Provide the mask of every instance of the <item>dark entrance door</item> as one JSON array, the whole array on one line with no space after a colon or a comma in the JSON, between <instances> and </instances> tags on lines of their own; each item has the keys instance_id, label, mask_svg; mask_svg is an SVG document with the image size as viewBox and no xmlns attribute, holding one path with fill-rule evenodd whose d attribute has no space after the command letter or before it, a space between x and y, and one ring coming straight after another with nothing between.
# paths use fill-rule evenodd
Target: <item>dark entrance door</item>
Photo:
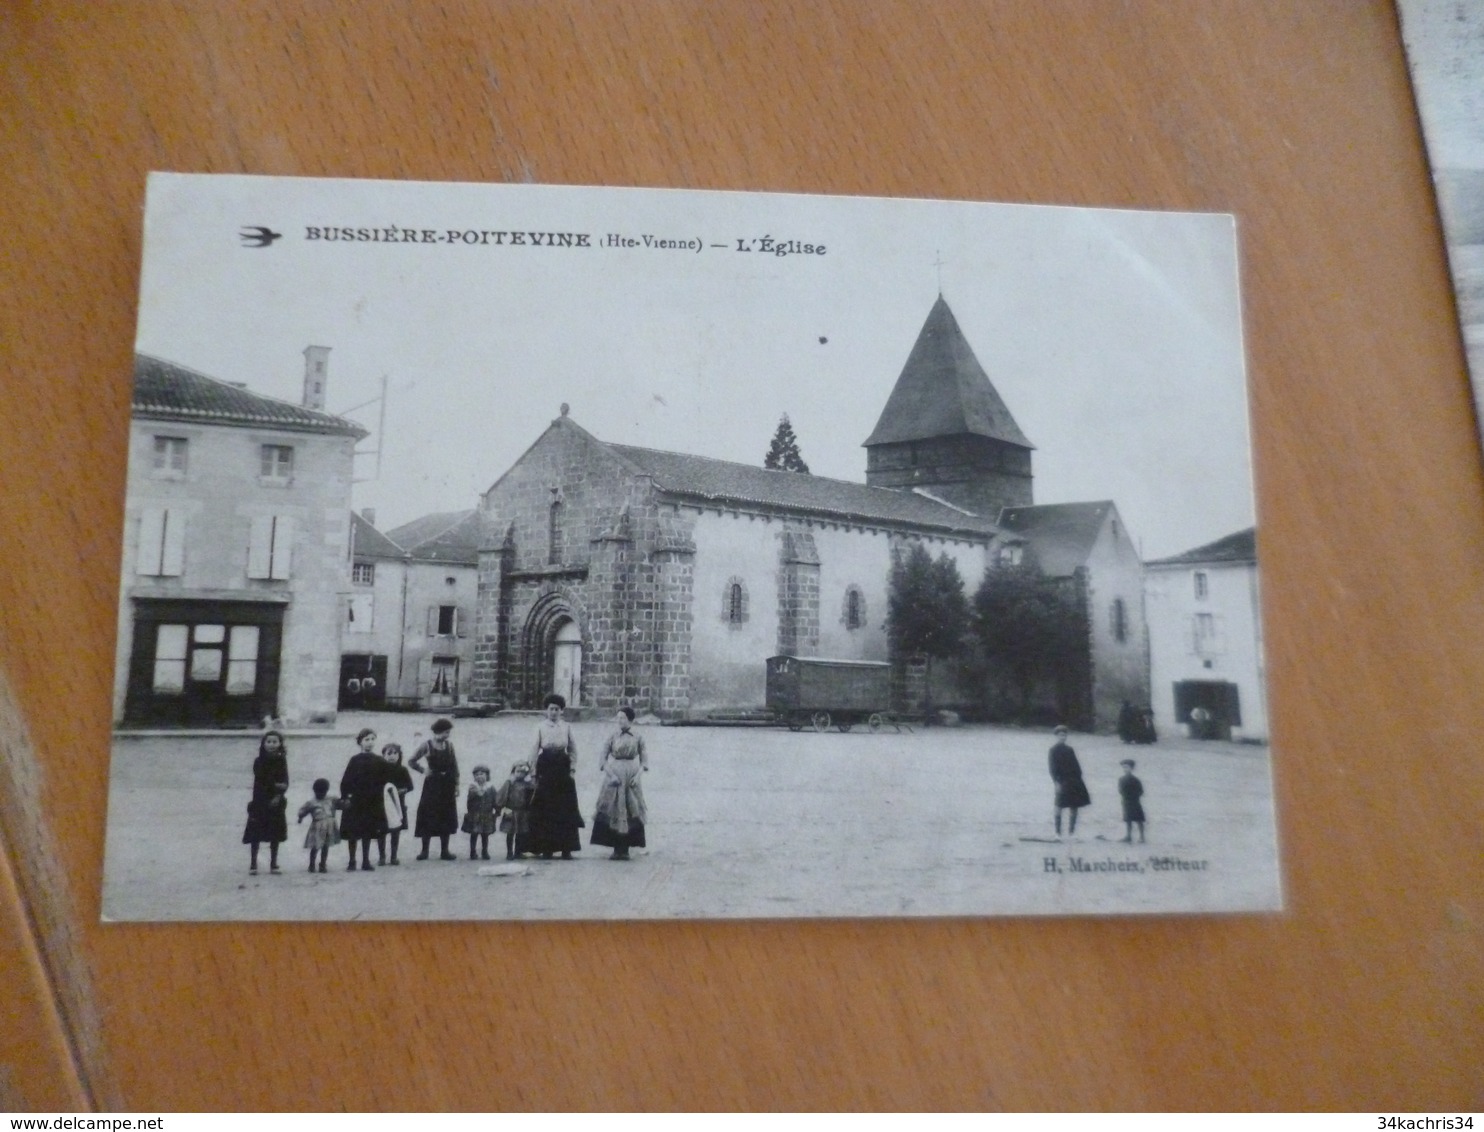
<instances>
[{"instance_id":1,"label":"dark entrance door","mask_svg":"<svg viewBox=\"0 0 1484 1132\"><path fill-rule=\"evenodd\" d=\"M124 723L131 726L248 727L259 725L264 717L276 716L283 606L279 603L136 599L132 650Z\"/></svg>"},{"instance_id":2,"label":"dark entrance door","mask_svg":"<svg viewBox=\"0 0 1484 1132\"><path fill-rule=\"evenodd\" d=\"M1181 681L1174 684L1176 721L1191 724L1191 737L1201 739L1230 739L1232 728L1241 726L1239 687L1235 684L1223 681Z\"/></svg>"},{"instance_id":3,"label":"dark entrance door","mask_svg":"<svg viewBox=\"0 0 1484 1132\"><path fill-rule=\"evenodd\" d=\"M344 654L342 658L338 702L339 710L379 710L385 707L388 658L383 655L361 654Z\"/></svg>"}]
</instances>

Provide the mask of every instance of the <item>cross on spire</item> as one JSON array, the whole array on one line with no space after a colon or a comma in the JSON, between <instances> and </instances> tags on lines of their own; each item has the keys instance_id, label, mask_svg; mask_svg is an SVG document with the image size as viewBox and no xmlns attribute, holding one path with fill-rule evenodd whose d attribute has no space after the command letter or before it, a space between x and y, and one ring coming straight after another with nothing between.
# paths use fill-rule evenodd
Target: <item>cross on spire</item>
<instances>
[{"instance_id":1,"label":"cross on spire","mask_svg":"<svg viewBox=\"0 0 1484 1132\"><path fill-rule=\"evenodd\" d=\"M937 271L938 295L942 298L942 277L941 268L945 261L942 261L940 249L935 254L934 266L936 267Z\"/></svg>"}]
</instances>

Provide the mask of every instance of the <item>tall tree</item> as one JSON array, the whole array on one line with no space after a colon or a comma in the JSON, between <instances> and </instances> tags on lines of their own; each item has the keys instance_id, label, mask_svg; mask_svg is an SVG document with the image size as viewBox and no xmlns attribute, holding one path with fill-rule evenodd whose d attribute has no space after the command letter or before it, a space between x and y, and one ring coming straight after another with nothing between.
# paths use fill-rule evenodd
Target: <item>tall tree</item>
<instances>
[{"instance_id":1,"label":"tall tree","mask_svg":"<svg viewBox=\"0 0 1484 1132\"><path fill-rule=\"evenodd\" d=\"M894 553L889 580L887 628L892 651L895 656L925 655L927 659L927 682L930 689L932 659L944 659L960 655L969 626L970 610L961 575L954 560L943 552L935 562L922 543L914 543L908 551Z\"/></svg>"},{"instance_id":2,"label":"tall tree","mask_svg":"<svg viewBox=\"0 0 1484 1132\"><path fill-rule=\"evenodd\" d=\"M764 461L764 467L771 470L782 470L809 474L809 467L800 454L798 442L787 414L783 414L777 427Z\"/></svg>"},{"instance_id":3,"label":"tall tree","mask_svg":"<svg viewBox=\"0 0 1484 1132\"><path fill-rule=\"evenodd\" d=\"M988 567L974 597L974 626L987 659L1001 663L1020 693L1022 714L1029 712L1035 688L1040 682L1051 681L1061 702L1065 686L1075 673L1079 652L1087 647L1085 627L1073 601L1050 579L1045 578L1033 558L1028 555L1017 564L998 560ZM1065 711L1068 705L1058 702L1059 710Z\"/></svg>"}]
</instances>

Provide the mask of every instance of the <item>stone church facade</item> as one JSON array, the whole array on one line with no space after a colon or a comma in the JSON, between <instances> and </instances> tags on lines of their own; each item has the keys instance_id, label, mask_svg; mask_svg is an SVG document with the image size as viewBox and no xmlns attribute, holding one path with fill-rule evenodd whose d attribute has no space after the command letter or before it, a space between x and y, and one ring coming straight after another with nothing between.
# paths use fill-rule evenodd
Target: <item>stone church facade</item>
<instances>
[{"instance_id":1,"label":"stone church facade","mask_svg":"<svg viewBox=\"0 0 1484 1132\"><path fill-rule=\"evenodd\" d=\"M1007 538L997 519L1005 508L1032 513L1031 444L1019 430L941 297L935 302L871 438L865 484L603 442L563 412L481 499L471 699L534 708L553 689L578 708L606 711L627 703L665 718L700 717L712 712L762 707L766 659L774 654L891 661L886 631L887 585L893 553L915 541L954 560L970 594ZM1129 584L1112 588L1141 594L1136 555ZM1101 711L1090 710L1086 725L1104 725Z\"/></svg>"}]
</instances>

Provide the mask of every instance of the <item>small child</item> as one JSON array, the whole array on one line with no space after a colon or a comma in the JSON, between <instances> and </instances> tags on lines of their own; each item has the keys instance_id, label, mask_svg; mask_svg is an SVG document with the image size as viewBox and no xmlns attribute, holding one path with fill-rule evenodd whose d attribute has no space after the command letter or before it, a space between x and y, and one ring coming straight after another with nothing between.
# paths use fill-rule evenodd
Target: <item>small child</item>
<instances>
[{"instance_id":1,"label":"small child","mask_svg":"<svg viewBox=\"0 0 1484 1132\"><path fill-rule=\"evenodd\" d=\"M1118 788L1122 803L1123 816L1126 826L1126 836L1120 841L1131 844L1133 828L1137 823L1139 834L1139 843L1145 843L1145 815L1141 801L1144 790L1141 781L1134 774L1135 760L1125 759L1119 762L1124 771L1118 782Z\"/></svg>"},{"instance_id":2,"label":"small child","mask_svg":"<svg viewBox=\"0 0 1484 1132\"><path fill-rule=\"evenodd\" d=\"M324 778L318 778L312 785L314 797L302 805L297 813L300 825L307 816L312 820L303 845L310 851L309 872L327 872L326 863L329 847L341 842L335 816L340 801L329 797L330 782Z\"/></svg>"},{"instance_id":3,"label":"small child","mask_svg":"<svg viewBox=\"0 0 1484 1132\"><path fill-rule=\"evenodd\" d=\"M509 779L498 789L495 806L502 811L499 828L506 833L507 860L515 859L525 852L525 843L529 833L529 806L534 790L531 764L526 761L518 761L512 767Z\"/></svg>"},{"instance_id":4,"label":"small child","mask_svg":"<svg viewBox=\"0 0 1484 1132\"><path fill-rule=\"evenodd\" d=\"M479 765L472 768L474 781L469 788L462 828L470 836L470 860L480 859L489 860L488 843L489 835L496 830L497 790L490 781L491 775L487 766ZM476 854L476 843L478 841L481 852Z\"/></svg>"}]
</instances>

